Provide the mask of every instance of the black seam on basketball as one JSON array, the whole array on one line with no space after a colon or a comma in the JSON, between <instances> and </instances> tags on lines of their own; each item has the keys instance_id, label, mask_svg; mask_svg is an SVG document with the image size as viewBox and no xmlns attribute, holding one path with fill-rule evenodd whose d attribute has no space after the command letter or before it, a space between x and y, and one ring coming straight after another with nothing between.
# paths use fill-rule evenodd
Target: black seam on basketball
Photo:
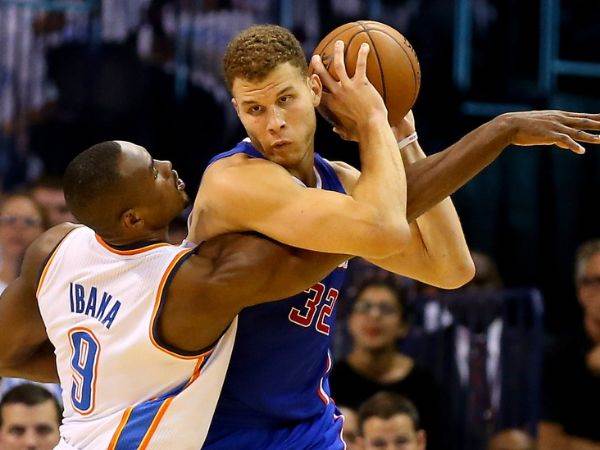
<instances>
[{"instance_id":1,"label":"black seam on basketball","mask_svg":"<svg viewBox=\"0 0 600 450\"><path fill-rule=\"evenodd\" d=\"M344 64L346 61L347 52L352 42L359 34L363 33L363 31L362 30L357 32L350 38L345 46L344 51ZM356 71L356 66L355 68L355 73ZM354 75L355 74L351 75L354 76Z\"/></svg>"},{"instance_id":2,"label":"black seam on basketball","mask_svg":"<svg viewBox=\"0 0 600 450\"><path fill-rule=\"evenodd\" d=\"M403 45L393 36L387 32L383 30L377 29L376 31L380 32L386 35L392 39L404 52L408 59L411 64L415 85L415 87L419 87L415 91L414 97L412 101L413 105L416 101L420 88L420 84L417 80L417 75L415 69L407 52ZM418 58L416 56L416 52L413 51L416 60L418 61ZM420 74L420 68L419 71Z\"/></svg>"},{"instance_id":3,"label":"black seam on basketball","mask_svg":"<svg viewBox=\"0 0 600 450\"><path fill-rule=\"evenodd\" d=\"M361 21L356 22L361 26L366 33L369 39L371 48L374 50L378 65L382 84L383 95L382 95L384 102L387 106L387 91L386 87L384 74L382 66L377 49L371 36L368 29L364 25Z\"/></svg>"},{"instance_id":4,"label":"black seam on basketball","mask_svg":"<svg viewBox=\"0 0 600 450\"><path fill-rule=\"evenodd\" d=\"M333 41L340 35L345 32L352 28L353 27L348 27L348 28L343 30L339 32L330 39L323 47L322 51L326 49L331 43ZM354 22L352 22L347 25L352 25L357 24ZM322 57L322 54L320 54L318 55ZM326 67L327 69L329 68L327 67Z\"/></svg>"}]
</instances>

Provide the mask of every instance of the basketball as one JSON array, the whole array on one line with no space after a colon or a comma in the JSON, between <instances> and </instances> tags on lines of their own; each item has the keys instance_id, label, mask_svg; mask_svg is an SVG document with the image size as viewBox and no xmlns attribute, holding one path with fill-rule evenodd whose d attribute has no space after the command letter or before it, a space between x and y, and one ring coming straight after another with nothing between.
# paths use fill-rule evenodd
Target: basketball
<instances>
[{"instance_id":1,"label":"basketball","mask_svg":"<svg viewBox=\"0 0 600 450\"><path fill-rule=\"evenodd\" d=\"M375 21L358 21L345 24L331 31L316 47L314 53L320 55L324 65L332 76L337 80L333 64L334 47L336 40L344 41L345 64L348 75L353 77L355 70L358 52L362 43L367 42L370 47L367 62L367 77L381 95L387 107L389 120L391 124L399 123L413 106L418 96L420 85L420 68L417 56L412 46L404 36L392 27ZM335 123L335 118L324 108L320 107L319 112L328 120Z\"/></svg>"}]
</instances>

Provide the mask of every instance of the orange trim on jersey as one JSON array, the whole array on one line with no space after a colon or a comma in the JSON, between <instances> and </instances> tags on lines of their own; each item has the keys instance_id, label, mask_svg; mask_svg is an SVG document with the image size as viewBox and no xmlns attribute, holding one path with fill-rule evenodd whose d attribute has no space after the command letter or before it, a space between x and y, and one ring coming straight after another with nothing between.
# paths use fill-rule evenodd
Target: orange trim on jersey
<instances>
[{"instance_id":1,"label":"orange trim on jersey","mask_svg":"<svg viewBox=\"0 0 600 450\"><path fill-rule=\"evenodd\" d=\"M177 397L175 396L167 399L159 409L148 430L144 436L138 450L145 450L164 415L172 402ZM185 389L198 379L201 373L203 364L208 357L212 350L199 358L194 369L192 376L184 388Z\"/></svg>"},{"instance_id":2,"label":"orange trim on jersey","mask_svg":"<svg viewBox=\"0 0 600 450\"><path fill-rule=\"evenodd\" d=\"M156 340L153 333L154 325L158 311L159 310L164 288L167 280L172 271L178 262L185 256L190 253L194 249L185 249L178 253L171 262L165 271L161 279L158 290L156 295L154 308L150 323L149 332L149 336L152 343L156 348L176 358L187 360L192 360L204 357L212 352L213 348L204 353L199 355L186 356L175 353L161 346Z\"/></svg>"},{"instance_id":3,"label":"orange trim on jersey","mask_svg":"<svg viewBox=\"0 0 600 450\"><path fill-rule=\"evenodd\" d=\"M172 244L162 242L162 243L151 244L137 249L127 250L119 250L112 247L108 244L97 234L94 235L99 244L112 253L124 256L134 255L149 251L159 247L168 246Z\"/></svg>"},{"instance_id":4,"label":"orange trim on jersey","mask_svg":"<svg viewBox=\"0 0 600 450\"><path fill-rule=\"evenodd\" d=\"M156 415L138 448L138 450L145 450L147 447L166 411L175 397L170 397L162 404L158 411Z\"/></svg>"},{"instance_id":5,"label":"orange trim on jersey","mask_svg":"<svg viewBox=\"0 0 600 450\"><path fill-rule=\"evenodd\" d=\"M58 246L53 252L52 254L46 263L43 270L39 280L38 285L36 292L36 298L38 298L42 288L44 280L47 274L49 268L57 252Z\"/></svg>"},{"instance_id":6,"label":"orange trim on jersey","mask_svg":"<svg viewBox=\"0 0 600 450\"><path fill-rule=\"evenodd\" d=\"M145 450L149 444L164 415L172 402L179 394L167 398L161 406L151 423L138 448L138 450ZM125 412L107 450L114 450L134 408L135 407L129 407ZM209 356L212 350L205 355L199 357L192 375L182 391L191 385L195 381L198 379L201 374L203 364ZM149 401L155 401L158 397L157 397Z\"/></svg>"},{"instance_id":7,"label":"orange trim on jersey","mask_svg":"<svg viewBox=\"0 0 600 450\"><path fill-rule=\"evenodd\" d=\"M126 409L116 430L110 442L109 446L107 450L113 450L115 449L121 434L127 423L132 412L135 407L131 406Z\"/></svg>"}]
</instances>

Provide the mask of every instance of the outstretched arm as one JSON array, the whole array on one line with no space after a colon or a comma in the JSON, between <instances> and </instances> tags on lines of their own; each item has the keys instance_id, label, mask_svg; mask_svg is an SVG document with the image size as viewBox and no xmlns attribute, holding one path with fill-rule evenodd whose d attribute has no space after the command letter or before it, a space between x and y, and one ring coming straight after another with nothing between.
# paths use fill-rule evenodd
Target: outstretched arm
<instances>
[{"instance_id":1,"label":"outstretched arm","mask_svg":"<svg viewBox=\"0 0 600 450\"><path fill-rule=\"evenodd\" d=\"M526 112L509 113L499 116L477 128L443 151L416 162L406 168L407 188L407 216L409 221L413 220L460 188L491 163L510 145L524 146L555 145L579 154L586 150L577 142L600 144L600 137L582 130L600 130L600 114L591 114L556 111L532 111Z\"/></svg>"}]
</instances>

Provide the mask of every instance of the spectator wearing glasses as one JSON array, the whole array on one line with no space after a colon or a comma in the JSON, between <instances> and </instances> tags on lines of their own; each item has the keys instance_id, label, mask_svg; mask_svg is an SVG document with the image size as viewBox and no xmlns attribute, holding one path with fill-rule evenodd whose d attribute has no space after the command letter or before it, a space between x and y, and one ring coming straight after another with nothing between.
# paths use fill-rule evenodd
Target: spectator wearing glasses
<instances>
[{"instance_id":1,"label":"spectator wearing glasses","mask_svg":"<svg viewBox=\"0 0 600 450\"><path fill-rule=\"evenodd\" d=\"M43 232L48 228L44 211L30 196L22 194L12 194L3 198L0 204L0 293L12 281L17 277L23 255L28 246Z\"/></svg>"},{"instance_id":2,"label":"spectator wearing glasses","mask_svg":"<svg viewBox=\"0 0 600 450\"><path fill-rule=\"evenodd\" d=\"M406 319L405 302L405 293L389 280L369 279L360 287L348 318L348 329L353 342L352 348L348 356L334 365L330 379L333 397L338 404L357 409L364 401L378 392L387 391L405 396L415 404L421 415L423 427L428 433L430 450L441 448L439 432L440 416L440 392L432 374L424 368L416 364L412 358L400 352L397 344L408 333L409 325Z\"/></svg>"},{"instance_id":3,"label":"spectator wearing glasses","mask_svg":"<svg viewBox=\"0 0 600 450\"><path fill-rule=\"evenodd\" d=\"M576 253L575 270L575 281L577 297L583 309L584 332L578 334L569 329L569 337L561 340L547 355L543 374L542 409L542 420L539 427L539 450L561 450L566 449L589 450L600 450L600 422L597 409L600 404L600 238L583 244Z\"/></svg>"}]
</instances>

